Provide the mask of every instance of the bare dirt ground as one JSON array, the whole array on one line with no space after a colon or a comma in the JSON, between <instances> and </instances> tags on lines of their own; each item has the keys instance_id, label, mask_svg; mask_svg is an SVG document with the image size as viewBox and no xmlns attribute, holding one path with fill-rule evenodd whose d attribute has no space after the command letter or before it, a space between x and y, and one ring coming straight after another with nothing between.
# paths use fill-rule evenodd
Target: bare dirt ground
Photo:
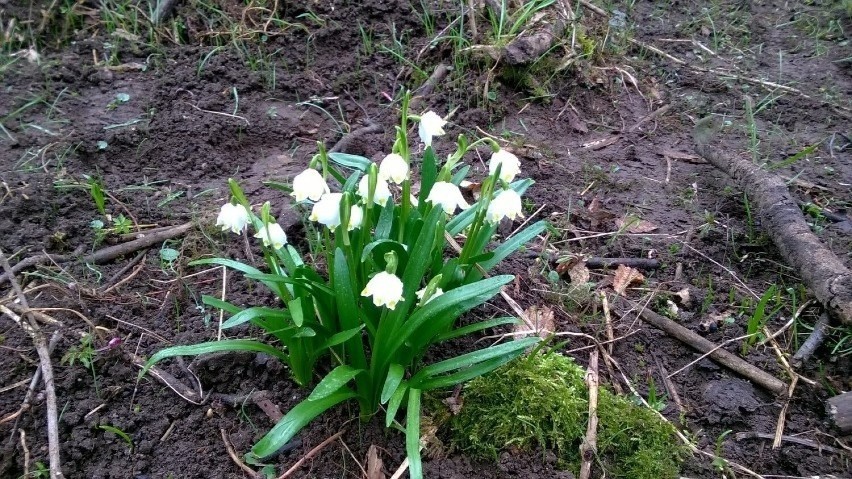
<instances>
[{"instance_id":1,"label":"bare dirt ground","mask_svg":"<svg viewBox=\"0 0 852 479\"><path fill-rule=\"evenodd\" d=\"M285 181L303 168L319 140L331 144L369 120L381 124L384 132L358 137L345 151L380 160L392 142L399 89L418 87L441 62L455 68L419 106L450 116L449 134L495 135L522 158L524 172L537 182L528 194L527 217L549 218L555 227L547 242L558 254L658 259L660 265L626 293L631 300L663 313L672 294L687 288L691 301L678 303L677 321L734 353L743 354L741 337L760 297L773 285L777 288L766 327L778 331L809 298L795 271L785 264L753 215L743 190L693 153L692 128L697 119L713 114L728 122L717 148L766 164L773 172L788 177L795 198L837 214L839 222L810 216L815 233L851 267L852 221L843 218L852 200L852 58L850 13L837 2L664 1L598 6L625 13L604 18L570 1L601 54L543 78L536 89L520 86L508 74L492 76L475 57L460 62L451 42L437 41L465 7L458 2L274 2L276 22L269 24L272 1L256 12L237 2L179 1L173 18L154 39L148 27L128 30L131 7L120 17L107 16L98 2L0 2L2 29L12 20L33 33L47 17L38 61L28 61L13 36L7 37L0 67L3 89L0 99L0 249L15 262L43 251L58 254L89 252L105 245L91 222L100 217L85 187L84 174L100 178L108 193L106 212L139 225L197 224L188 236L156 245L125 271L134 254L104 265L48 264L26 271L32 306L66 309L51 312L67 326L53 353L59 404L61 449L67 478L203 478L244 476L226 453L222 430L241 455L273 424L255 404L189 403L150 377L139 382L129 354L147 357L166 346L215 339L218 313L200 305L201 294L222 294L222 271L187 267L189 260L212 253L249 261L250 248L211 229L215 209L228 197L226 178L238 178L255 201L272 201L297 246L303 227L286 194L262 187L265 180ZM826 420L824 399L851 388L852 330L839 328L799 371L802 376L787 407L784 434L834 448L822 450L790 441L770 447L784 402L712 361L698 353L630 315L612 317L613 353L625 376L604 374L605 382L626 389L626 379L647 399L651 387L663 398L655 404L704 451L714 453L767 477L850 476L849 438L838 437ZM29 408L16 416L39 360L27 335L6 316L0 322L1 477L36 476L48 459L43 396L37 393ZM280 473L347 423L345 435L307 463L294 477L359 477L369 445L377 445L388 472L404 460L403 436L376 423L348 422L357 415L345 405L309 426L275 461ZM549 305L555 312L558 331L583 332L606 340L602 309L591 293L582 293L537 254L518 253L503 268L519 277L512 296L524 307ZM205 392L242 394L263 390L283 412L306 396L273 360L253 355L229 355L169 366L168 370L189 383L192 369ZM543 454L504 453L497 464L474 460L451 450L426 462L425 477L570 477ZM821 310L813 301L777 340L782 354L791 355L808 335ZM683 464L684 477L745 477L697 454ZM742 357L783 380L789 379L770 345L755 345ZM233 274L228 281L228 299L240 305L273 301ZM82 347L75 330L91 333L92 364L69 361ZM563 348L585 365L588 343L575 338ZM590 281L605 290L613 272L592 269ZM479 314L509 309L496 301ZM424 5L432 13L433 27L422 20ZM475 155L468 161L481 172L485 165Z\"/></svg>"}]
</instances>

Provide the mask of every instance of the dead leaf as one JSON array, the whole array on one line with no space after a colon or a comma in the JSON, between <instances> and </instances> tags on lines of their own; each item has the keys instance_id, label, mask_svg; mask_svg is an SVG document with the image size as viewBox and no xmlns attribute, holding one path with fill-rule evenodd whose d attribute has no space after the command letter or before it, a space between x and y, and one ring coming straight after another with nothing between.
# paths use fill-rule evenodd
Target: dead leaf
<instances>
[{"instance_id":1,"label":"dead leaf","mask_svg":"<svg viewBox=\"0 0 852 479\"><path fill-rule=\"evenodd\" d=\"M581 144L582 148L588 149L597 150L604 148L613 144L621 138L620 135L617 135L609 137L595 140Z\"/></svg>"},{"instance_id":2,"label":"dead leaf","mask_svg":"<svg viewBox=\"0 0 852 479\"><path fill-rule=\"evenodd\" d=\"M645 278L638 270L624 265L619 265L614 274L613 279L613 287L616 293L623 296L627 288L633 283L642 283Z\"/></svg>"},{"instance_id":3,"label":"dead leaf","mask_svg":"<svg viewBox=\"0 0 852 479\"><path fill-rule=\"evenodd\" d=\"M459 395L454 395L447 398L442 401L449 409L452 415L457 415L460 413L463 406L463 398Z\"/></svg>"},{"instance_id":4,"label":"dead leaf","mask_svg":"<svg viewBox=\"0 0 852 479\"><path fill-rule=\"evenodd\" d=\"M579 261L565 271L569 277L572 285L579 286L583 285L589 282L590 278L590 272L586 266L585 261Z\"/></svg>"},{"instance_id":5,"label":"dead leaf","mask_svg":"<svg viewBox=\"0 0 852 479\"><path fill-rule=\"evenodd\" d=\"M595 196L590 203L584 216L590 220L591 229L595 230L603 222L611 219L615 217L613 213L603 207L601 202L597 196Z\"/></svg>"},{"instance_id":6,"label":"dead leaf","mask_svg":"<svg viewBox=\"0 0 852 479\"><path fill-rule=\"evenodd\" d=\"M521 322L516 325L514 329L514 333L520 333L514 338L519 339L530 334L536 334L542 338L546 338L556 330L554 310L547 306L540 306L531 305L525 312L526 317L530 320L532 328L525 322Z\"/></svg>"},{"instance_id":7,"label":"dead leaf","mask_svg":"<svg viewBox=\"0 0 852 479\"><path fill-rule=\"evenodd\" d=\"M630 233L639 234L649 233L658 229L656 225L646 220L644 220L634 217L628 216L615 221L617 227L620 231L627 226L626 231Z\"/></svg>"},{"instance_id":8,"label":"dead leaf","mask_svg":"<svg viewBox=\"0 0 852 479\"><path fill-rule=\"evenodd\" d=\"M368 450L367 457L367 471L366 479L385 479L386 476L383 470L383 462L378 454L378 449L375 445L371 445Z\"/></svg>"}]
</instances>

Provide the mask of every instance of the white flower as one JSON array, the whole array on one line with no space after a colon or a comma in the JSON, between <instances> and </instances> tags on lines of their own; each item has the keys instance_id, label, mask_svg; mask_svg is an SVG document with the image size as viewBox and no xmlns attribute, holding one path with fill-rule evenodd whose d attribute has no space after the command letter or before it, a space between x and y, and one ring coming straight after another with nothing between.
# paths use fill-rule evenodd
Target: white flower
<instances>
[{"instance_id":1,"label":"white flower","mask_svg":"<svg viewBox=\"0 0 852 479\"><path fill-rule=\"evenodd\" d=\"M429 111L421 116L418 131L421 140L426 147L431 146L433 136L442 136L445 132L443 127L447 122L433 111Z\"/></svg>"},{"instance_id":2,"label":"white flower","mask_svg":"<svg viewBox=\"0 0 852 479\"><path fill-rule=\"evenodd\" d=\"M342 198L342 193L327 193L321 197L319 201L313 205L312 211L309 217L310 221L318 222L326 226L331 229L334 229L341 224L340 211L340 202Z\"/></svg>"},{"instance_id":3,"label":"white flower","mask_svg":"<svg viewBox=\"0 0 852 479\"><path fill-rule=\"evenodd\" d=\"M271 245L274 249L281 249L287 242L286 234L278 223L269 223L271 224L266 224L253 236L262 240L264 245L268 247Z\"/></svg>"},{"instance_id":4,"label":"white flower","mask_svg":"<svg viewBox=\"0 0 852 479\"><path fill-rule=\"evenodd\" d=\"M520 161L517 156L505 150L502 149L492 154L489 164L489 174L493 175L495 172L498 166L503 165L500 169L500 179L506 182L511 182L520 171Z\"/></svg>"},{"instance_id":5,"label":"white flower","mask_svg":"<svg viewBox=\"0 0 852 479\"><path fill-rule=\"evenodd\" d=\"M363 210L360 206L352 205L350 212L350 216L348 226L348 230L350 231L357 228L360 228L363 222L364 215Z\"/></svg>"},{"instance_id":6,"label":"white flower","mask_svg":"<svg viewBox=\"0 0 852 479\"><path fill-rule=\"evenodd\" d=\"M379 272L369 281L361 293L361 296L372 296L374 304L379 307L384 306L393 310L399 301L403 301L403 284L401 280L393 274L385 272Z\"/></svg>"},{"instance_id":7,"label":"white flower","mask_svg":"<svg viewBox=\"0 0 852 479\"><path fill-rule=\"evenodd\" d=\"M492 223L498 223L505 217L509 218L513 220L518 216L523 217L522 210L522 204L520 195L512 189L502 191L496 196L491 201L486 212L486 220Z\"/></svg>"},{"instance_id":8,"label":"white flower","mask_svg":"<svg viewBox=\"0 0 852 479\"><path fill-rule=\"evenodd\" d=\"M404 180L408 178L409 170L409 166L406 162L403 157L395 153L391 153L382 160L379 167L378 176L380 180L391 181L397 184L401 184Z\"/></svg>"},{"instance_id":9,"label":"white flower","mask_svg":"<svg viewBox=\"0 0 852 479\"><path fill-rule=\"evenodd\" d=\"M221 230L224 231L230 230L234 233L238 234L245 228L249 221L249 216L247 210L241 205L234 205L229 202L223 205L221 208L217 218L216 226L221 226Z\"/></svg>"},{"instance_id":10,"label":"white flower","mask_svg":"<svg viewBox=\"0 0 852 479\"><path fill-rule=\"evenodd\" d=\"M381 206L385 206L389 198L391 198L391 191L390 193L388 182L378 177L373 197L374 204ZM358 191L358 195L362 197L365 203L367 201L369 189L369 175L364 175L359 182Z\"/></svg>"},{"instance_id":11,"label":"white flower","mask_svg":"<svg viewBox=\"0 0 852 479\"><path fill-rule=\"evenodd\" d=\"M429 298L424 302L422 299L425 294L427 288L426 287L416 292L416 296L420 299L420 306L424 305L436 298L444 294L444 292L441 288L437 288Z\"/></svg>"},{"instance_id":12,"label":"white flower","mask_svg":"<svg viewBox=\"0 0 852 479\"><path fill-rule=\"evenodd\" d=\"M309 199L316 202L320 200L322 196L330 191L326 182L317 170L309 168L297 175L293 179L293 189L291 196L295 197L297 202L301 202Z\"/></svg>"},{"instance_id":13,"label":"white flower","mask_svg":"<svg viewBox=\"0 0 852 479\"><path fill-rule=\"evenodd\" d=\"M451 183L439 181L433 185L426 200L427 201L437 205L440 205L447 214L453 214L456 208L459 207L464 210L470 207L463 197L458 187Z\"/></svg>"}]
</instances>

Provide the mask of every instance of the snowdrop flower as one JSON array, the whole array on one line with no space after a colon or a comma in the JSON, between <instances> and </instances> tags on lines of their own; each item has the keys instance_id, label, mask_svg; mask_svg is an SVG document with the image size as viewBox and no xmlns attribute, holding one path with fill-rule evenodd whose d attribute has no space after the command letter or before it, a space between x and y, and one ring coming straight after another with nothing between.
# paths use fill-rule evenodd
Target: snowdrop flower
<instances>
[{"instance_id":1,"label":"snowdrop flower","mask_svg":"<svg viewBox=\"0 0 852 479\"><path fill-rule=\"evenodd\" d=\"M234 233L238 234L245 228L249 221L249 216L247 210L241 205L235 205L228 202L222 206L218 215L216 223L216 226L221 226L221 230L224 231L230 230Z\"/></svg>"},{"instance_id":2,"label":"snowdrop flower","mask_svg":"<svg viewBox=\"0 0 852 479\"><path fill-rule=\"evenodd\" d=\"M429 111L421 116L418 131L421 140L424 144L426 148L432 145L432 136L442 136L445 132L443 128L447 122L433 111Z\"/></svg>"},{"instance_id":3,"label":"snowdrop flower","mask_svg":"<svg viewBox=\"0 0 852 479\"><path fill-rule=\"evenodd\" d=\"M506 182L511 182L520 171L520 161L517 156L505 150L501 149L492 154L489 164L489 174L493 175L499 166L502 165L500 169L500 179Z\"/></svg>"},{"instance_id":4,"label":"snowdrop flower","mask_svg":"<svg viewBox=\"0 0 852 479\"><path fill-rule=\"evenodd\" d=\"M463 197L458 187L451 183L440 181L434 184L426 200L436 205L440 205L447 214L453 214L457 206L464 210L470 207Z\"/></svg>"},{"instance_id":5,"label":"snowdrop flower","mask_svg":"<svg viewBox=\"0 0 852 479\"><path fill-rule=\"evenodd\" d=\"M405 161L403 157L395 153L391 153L382 160L379 167L378 175L379 179L392 182L400 185L404 180L408 178L409 170L409 166Z\"/></svg>"},{"instance_id":6,"label":"snowdrop flower","mask_svg":"<svg viewBox=\"0 0 852 479\"><path fill-rule=\"evenodd\" d=\"M363 222L364 215L363 210L359 205L353 205L350 210L350 214L348 226L348 230L350 231L357 228L360 228Z\"/></svg>"},{"instance_id":7,"label":"snowdrop flower","mask_svg":"<svg viewBox=\"0 0 852 479\"><path fill-rule=\"evenodd\" d=\"M509 218L513 220L519 216L523 218L521 198L519 194L512 189L502 191L495 197L491 201L486 212L486 220L492 223L499 223L505 217Z\"/></svg>"},{"instance_id":8,"label":"snowdrop flower","mask_svg":"<svg viewBox=\"0 0 852 479\"><path fill-rule=\"evenodd\" d=\"M297 202L302 202L308 199L315 202L320 200L323 195L330 192L328 185L319 172L315 169L309 168L294 177L293 182L293 192L290 194L295 198Z\"/></svg>"},{"instance_id":9,"label":"snowdrop flower","mask_svg":"<svg viewBox=\"0 0 852 479\"><path fill-rule=\"evenodd\" d=\"M417 298L421 300L419 304L421 307L436 298L444 294L444 292L439 286L426 301L423 301L423 298L428 287L424 287L424 288L416 292Z\"/></svg>"},{"instance_id":10,"label":"snowdrop flower","mask_svg":"<svg viewBox=\"0 0 852 479\"><path fill-rule=\"evenodd\" d=\"M389 189L388 182L378 177L375 190L373 197L374 204L381 206L385 206L389 198L391 198L391 193ZM364 175L359 182L358 191L358 195L366 202L368 197L369 187L369 175Z\"/></svg>"},{"instance_id":11,"label":"snowdrop flower","mask_svg":"<svg viewBox=\"0 0 852 479\"><path fill-rule=\"evenodd\" d=\"M285 233L278 223L270 223L264 225L253 237L261 239L266 247L272 246L275 249L281 249L287 242L287 238Z\"/></svg>"},{"instance_id":12,"label":"snowdrop flower","mask_svg":"<svg viewBox=\"0 0 852 479\"><path fill-rule=\"evenodd\" d=\"M340 204L342 197L342 193L327 193L321 197L319 201L313 205L312 211L309 217L310 221L318 222L326 226L331 229L334 229L341 224L340 211Z\"/></svg>"},{"instance_id":13,"label":"snowdrop flower","mask_svg":"<svg viewBox=\"0 0 852 479\"><path fill-rule=\"evenodd\" d=\"M385 306L389 309L393 310L399 301L403 301L403 283L396 275L382 271L372 277L360 295L365 297L372 296L372 300L375 305L379 307Z\"/></svg>"}]
</instances>

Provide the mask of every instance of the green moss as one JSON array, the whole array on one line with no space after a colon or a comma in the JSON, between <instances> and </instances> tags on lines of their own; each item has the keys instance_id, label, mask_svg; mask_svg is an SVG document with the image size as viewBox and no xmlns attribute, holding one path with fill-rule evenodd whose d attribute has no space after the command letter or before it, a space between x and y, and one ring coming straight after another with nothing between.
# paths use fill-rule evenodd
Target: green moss
<instances>
[{"instance_id":1,"label":"green moss","mask_svg":"<svg viewBox=\"0 0 852 479\"><path fill-rule=\"evenodd\" d=\"M588 395L584 380L585 371L569 358L551 352L519 359L485 377L476 378L465 387L464 405L459 415L451 419L453 446L473 456L496 458L501 450L512 447L527 451L543 448L552 450L557 454L561 466L577 472L580 464L579 447L586 429L588 405ZM636 479L677 477L680 462L686 450L677 440L672 426L662 420L651 410L634 405L631 401L602 388L599 393L598 464L611 477L628 477Z\"/></svg>"}]
</instances>

